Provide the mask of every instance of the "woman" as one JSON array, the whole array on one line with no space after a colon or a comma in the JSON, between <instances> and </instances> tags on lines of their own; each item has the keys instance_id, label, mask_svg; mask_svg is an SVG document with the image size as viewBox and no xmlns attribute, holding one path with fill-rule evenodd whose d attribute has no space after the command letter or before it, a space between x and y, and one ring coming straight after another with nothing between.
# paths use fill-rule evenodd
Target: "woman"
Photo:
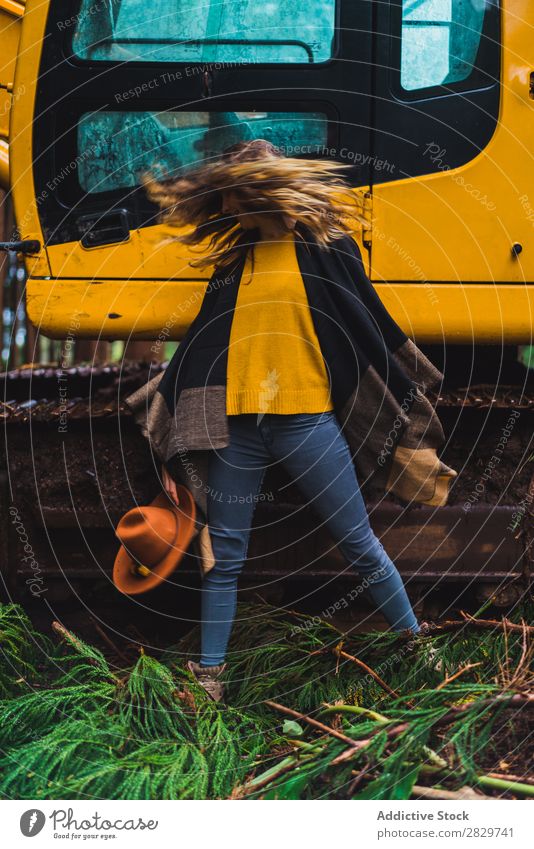
<instances>
[{"instance_id":1,"label":"woman","mask_svg":"<svg viewBox=\"0 0 534 849\"><path fill-rule=\"evenodd\" d=\"M189 661L189 667L211 698L222 700L227 647L236 610L238 577L245 562L253 512L266 469L273 462L281 462L327 527L348 563L356 570L392 629L418 635L421 630L397 569L372 531L343 424L359 447L364 438L353 436L358 428L374 433L367 420L372 404L356 404L346 413L357 373L375 376L374 389L380 385L392 411L412 408L413 396L405 407L400 403L407 390L423 404L413 421L423 423L430 438L413 428L404 447L398 444L399 433L392 431L397 451L388 451L383 423L378 431L389 483L399 480L409 465L402 451L410 453L421 486L412 500L442 504L454 472L435 457L443 435L436 416L418 390L421 384L405 376L394 352L415 353L419 369L413 372L432 383L441 376L386 313L357 262L360 251L348 232L360 218L357 196L338 175L343 164L291 159L262 139L232 145L219 160L175 181L157 182L146 176L144 181L150 197L166 209L164 220L174 224L194 224L194 230L178 240L190 246L210 238L208 255L194 263L201 267L213 262L218 273L233 269L216 291L207 291L199 312L157 388L160 395L144 395L145 419L139 418L139 398L129 399L147 436L156 433L153 422L170 413L168 424L156 436L158 452L163 459L163 486L171 499L177 500L176 479L187 480L183 464L176 464L180 440L189 427L188 450L209 447L209 459L203 481L204 506L212 560L202 582L201 653L199 663ZM202 390L213 399L199 415L192 392ZM361 291L356 299L353 274L360 274ZM431 479L433 497L420 493ZM401 435L410 419L401 413ZM318 257L327 263L321 274ZM405 496L406 480L397 492ZM345 247L333 253L332 245Z\"/></svg>"}]
</instances>

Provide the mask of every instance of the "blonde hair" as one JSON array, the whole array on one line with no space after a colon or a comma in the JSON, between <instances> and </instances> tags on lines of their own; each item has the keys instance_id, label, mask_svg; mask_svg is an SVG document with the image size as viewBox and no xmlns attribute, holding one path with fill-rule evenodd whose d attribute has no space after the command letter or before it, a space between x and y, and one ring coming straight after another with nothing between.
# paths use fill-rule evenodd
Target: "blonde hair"
<instances>
[{"instance_id":1,"label":"blonde hair","mask_svg":"<svg viewBox=\"0 0 534 849\"><path fill-rule=\"evenodd\" d=\"M244 213L279 215L281 227L288 229L283 218L284 214L298 221L294 231L299 238L298 223L304 225L322 247L327 248L332 241L353 230L355 222L365 222L362 212L362 193L350 187L341 175L344 170L353 166L343 163L286 157L279 149L263 138L235 144L225 150L218 159L195 167L177 178L158 180L149 172L142 174L141 179L149 198L162 208L158 221L176 226L193 225L193 231L175 238L184 245L196 245L209 238L208 254L189 264L200 268L210 265L221 267L231 264L241 252L243 231L235 217L222 215L222 192L229 191L235 194Z\"/></svg>"}]
</instances>

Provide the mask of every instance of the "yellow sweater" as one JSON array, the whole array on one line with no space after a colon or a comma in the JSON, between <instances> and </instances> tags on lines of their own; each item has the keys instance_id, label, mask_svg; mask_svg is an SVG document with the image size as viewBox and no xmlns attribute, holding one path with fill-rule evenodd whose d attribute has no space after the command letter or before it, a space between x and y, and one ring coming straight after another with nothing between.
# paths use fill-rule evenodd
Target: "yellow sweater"
<instances>
[{"instance_id":1,"label":"yellow sweater","mask_svg":"<svg viewBox=\"0 0 534 849\"><path fill-rule=\"evenodd\" d=\"M251 253L250 249L244 267L232 321L228 354L226 403L228 415L257 412L282 414L322 412L333 408L330 392L330 383L314 326L303 281L297 261L294 234L290 233L272 242L258 242L254 247L254 268L252 274Z\"/></svg>"}]
</instances>

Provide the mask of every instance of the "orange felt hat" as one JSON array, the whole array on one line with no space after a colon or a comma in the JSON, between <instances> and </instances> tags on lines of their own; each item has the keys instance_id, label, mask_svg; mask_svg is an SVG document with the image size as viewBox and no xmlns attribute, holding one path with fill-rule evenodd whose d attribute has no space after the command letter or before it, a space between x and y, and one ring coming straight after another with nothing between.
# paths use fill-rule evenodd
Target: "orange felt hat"
<instances>
[{"instance_id":1,"label":"orange felt hat","mask_svg":"<svg viewBox=\"0 0 534 849\"><path fill-rule=\"evenodd\" d=\"M184 485L176 484L179 506L176 506L164 492L160 493L150 505L133 508L124 515L119 522L115 532L121 544L115 560L113 572L113 582L120 591L129 595L140 594L152 589L166 579L179 564L193 537L196 514L196 505L190 492Z\"/></svg>"}]
</instances>

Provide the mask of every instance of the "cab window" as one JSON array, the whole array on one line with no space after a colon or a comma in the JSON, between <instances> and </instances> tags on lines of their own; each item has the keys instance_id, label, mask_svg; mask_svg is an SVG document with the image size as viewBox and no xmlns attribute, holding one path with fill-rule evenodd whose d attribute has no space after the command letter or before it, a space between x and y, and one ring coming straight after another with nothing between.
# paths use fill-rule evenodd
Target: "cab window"
<instances>
[{"instance_id":1,"label":"cab window","mask_svg":"<svg viewBox=\"0 0 534 849\"><path fill-rule=\"evenodd\" d=\"M83 114L77 126L78 178L84 192L97 193L135 186L139 183L139 173L147 169L154 171L161 178L179 173L180 168L202 161L208 161L235 142L259 138L269 139L288 156L320 156L327 142L328 120L324 113L254 112L209 112L173 111L157 112L97 111Z\"/></svg>"},{"instance_id":2,"label":"cab window","mask_svg":"<svg viewBox=\"0 0 534 849\"><path fill-rule=\"evenodd\" d=\"M76 17L72 46L74 54L85 61L119 61L201 63L205 62L260 63L321 63L331 58L335 31L336 0L309 0L305 4L295 0L234 0L227 2L212 0L192 5L191 0L151 0L148 17L146 0L105 0L96 4L94 0L83 0L80 11ZM95 15L95 4L99 11Z\"/></svg>"},{"instance_id":3,"label":"cab window","mask_svg":"<svg viewBox=\"0 0 534 849\"><path fill-rule=\"evenodd\" d=\"M401 87L408 91L427 88L438 85L447 85L466 80L472 73L481 40L485 14L488 3L484 0L402 0L401 62Z\"/></svg>"}]
</instances>

